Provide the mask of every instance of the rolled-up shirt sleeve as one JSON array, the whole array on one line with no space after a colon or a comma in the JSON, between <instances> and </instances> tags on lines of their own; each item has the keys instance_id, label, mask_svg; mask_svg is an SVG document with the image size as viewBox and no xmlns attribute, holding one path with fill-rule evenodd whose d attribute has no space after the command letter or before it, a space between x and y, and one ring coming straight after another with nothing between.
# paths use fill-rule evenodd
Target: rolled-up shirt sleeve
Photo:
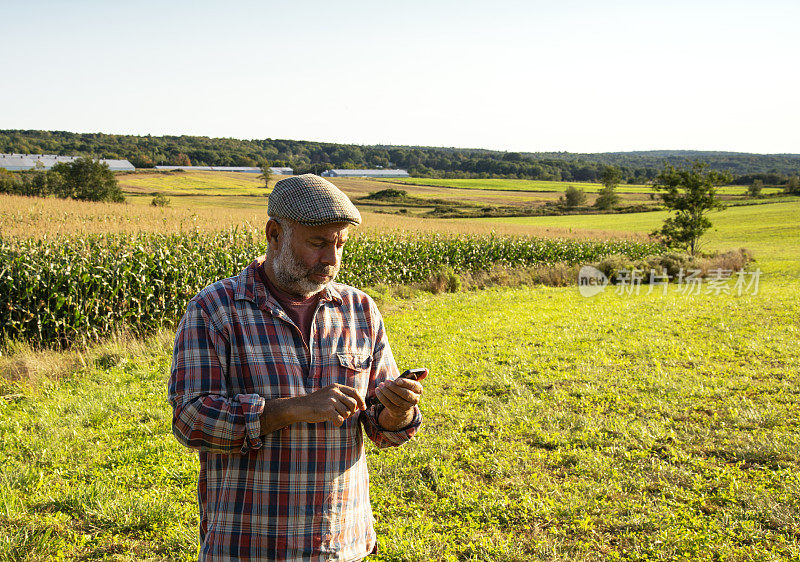
<instances>
[{"instance_id":1,"label":"rolled-up shirt sleeve","mask_svg":"<svg viewBox=\"0 0 800 562\"><path fill-rule=\"evenodd\" d=\"M231 385L227 369L230 347L222 333L211 324L208 316L198 303L192 301L179 325L176 336L171 373L168 388L168 397L173 408L172 431L179 442L191 448L210 453L242 454L262 446L259 416L263 413L265 401L259 394L235 394L230 391Z\"/></svg>"},{"instance_id":2,"label":"rolled-up shirt sleeve","mask_svg":"<svg viewBox=\"0 0 800 562\"><path fill-rule=\"evenodd\" d=\"M381 382L395 379L400 375L389 344L383 321L374 303L370 300L371 308L371 315L375 320L375 344L372 358L370 380L370 393L374 393L375 389ZM419 408L415 406L415 415L410 424L404 428L395 431L383 429L379 422L380 413L385 407L381 404L377 404L363 412L361 419L365 432L377 447L382 448L400 445L410 440L422 424L422 415Z\"/></svg>"}]
</instances>

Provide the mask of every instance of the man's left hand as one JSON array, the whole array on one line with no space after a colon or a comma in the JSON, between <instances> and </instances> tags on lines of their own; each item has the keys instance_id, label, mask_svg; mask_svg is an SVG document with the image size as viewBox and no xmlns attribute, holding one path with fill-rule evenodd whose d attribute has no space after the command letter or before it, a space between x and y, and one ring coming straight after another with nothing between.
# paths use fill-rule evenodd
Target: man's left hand
<instances>
[{"instance_id":1,"label":"man's left hand","mask_svg":"<svg viewBox=\"0 0 800 562\"><path fill-rule=\"evenodd\" d=\"M414 420L415 408L419 402L424 389L421 382L404 378L398 378L392 381L383 382L376 388L376 396L385 407L380 416L379 421L382 427L388 430L398 430L410 424Z\"/></svg>"}]
</instances>

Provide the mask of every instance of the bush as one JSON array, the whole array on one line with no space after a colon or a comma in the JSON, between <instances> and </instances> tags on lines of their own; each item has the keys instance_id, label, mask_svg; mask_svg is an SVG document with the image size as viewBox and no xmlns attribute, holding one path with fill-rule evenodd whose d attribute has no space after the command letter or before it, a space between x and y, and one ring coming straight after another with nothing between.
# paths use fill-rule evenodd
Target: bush
<instances>
[{"instance_id":1,"label":"bush","mask_svg":"<svg viewBox=\"0 0 800 562\"><path fill-rule=\"evenodd\" d=\"M742 270L753 260L752 254L746 249L741 249L703 258L697 258L685 253L671 252L647 256L643 259L632 259L623 255L613 255L605 257L595 266L606 275L612 284L617 280L618 275L629 276L634 268L640 270L643 283L649 283L651 271L659 277L665 273L674 281L689 274L693 271L699 271L699 277L705 277L714 274L720 270L733 273Z\"/></svg>"},{"instance_id":2,"label":"bush","mask_svg":"<svg viewBox=\"0 0 800 562\"><path fill-rule=\"evenodd\" d=\"M615 186L608 186L601 189L597 198L594 203L595 207L602 210L609 210L614 208L619 202L620 197L615 190Z\"/></svg>"},{"instance_id":3,"label":"bush","mask_svg":"<svg viewBox=\"0 0 800 562\"><path fill-rule=\"evenodd\" d=\"M677 252L669 252L661 255L649 256L646 261L648 273L650 269L655 270L656 274L661 274L664 269L671 278L676 278L679 274L681 270L685 272L689 270L698 268L696 261L688 254Z\"/></svg>"},{"instance_id":4,"label":"bush","mask_svg":"<svg viewBox=\"0 0 800 562\"><path fill-rule=\"evenodd\" d=\"M161 193L157 193L151 201L151 205L155 207L165 207L169 205L170 201L166 196Z\"/></svg>"},{"instance_id":5,"label":"bush","mask_svg":"<svg viewBox=\"0 0 800 562\"><path fill-rule=\"evenodd\" d=\"M587 196L583 190L570 185L566 188L564 196L558 200L568 207L575 207L583 205L586 203Z\"/></svg>"},{"instance_id":6,"label":"bush","mask_svg":"<svg viewBox=\"0 0 800 562\"><path fill-rule=\"evenodd\" d=\"M372 192L367 196L363 198L368 200L387 201L403 201L409 198L407 191L393 188L389 188L376 192Z\"/></svg>"},{"instance_id":7,"label":"bush","mask_svg":"<svg viewBox=\"0 0 800 562\"><path fill-rule=\"evenodd\" d=\"M751 252L744 248L708 257L703 259L698 262L697 266L703 271L703 275L709 275L711 272L720 270L734 272L743 270L748 264L754 260Z\"/></svg>"},{"instance_id":8,"label":"bush","mask_svg":"<svg viewBox=\"0 0 800 562\"><path fill-rule=\"evenodd\" d=\"M763 180L758 179L754 180L752 184L748 186L747 191L747 195L752 198L756 198L760 197L764 186Z\"/></svg>"},{"instance_id":9,"label":"bush","mask_svg":"<svg viewBox=\"0 0 800 562\"><path fill-rule=\"evenodd\" d=\"M636 261L627 256L618 254L614 254L603 258L596 266L609 280L609 282L614 283L618 276L624 272L629 272L635 268L644 269L643 262Z\"/></svg>"},{"instance_id":10,"label":"bush","mask_svg":"<svg viewBox=\"0 0 800 562\"><path fill-rule=\"evenodd\" d=\"M424 288L435 294L446 292L452 293L460 291L462 286L462 281L460 276L450 267L446 267L433 274Z\"/></svg>"}]
</instances>

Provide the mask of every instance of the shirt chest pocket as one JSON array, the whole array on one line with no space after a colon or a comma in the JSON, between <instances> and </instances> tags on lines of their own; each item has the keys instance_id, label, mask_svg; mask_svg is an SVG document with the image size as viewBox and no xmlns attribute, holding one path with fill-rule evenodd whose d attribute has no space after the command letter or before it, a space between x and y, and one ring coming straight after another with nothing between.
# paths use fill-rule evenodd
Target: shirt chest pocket
<instances>
[{"instance_id":1,"label":"shirt chest pocket","mask_svg":"<svg viewBox=\"0 0 800 562\"><path fill-rule=\"evenodd\" d=\"M350 386L358 390L362 395L366 392L370 374L370 370L372 363L372 356L368 354L352 353L337 353L334 363L331 375L333 379L331 382Z\"/></svg>"}]
</instances>

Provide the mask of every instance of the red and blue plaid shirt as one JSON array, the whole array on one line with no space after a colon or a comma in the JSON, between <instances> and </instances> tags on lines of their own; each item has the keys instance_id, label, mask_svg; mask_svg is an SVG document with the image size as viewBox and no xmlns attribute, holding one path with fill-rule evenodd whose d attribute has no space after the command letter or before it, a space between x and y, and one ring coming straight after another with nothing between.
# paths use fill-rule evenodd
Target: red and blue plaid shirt
<instances>
[{"instance_id":1,"label":"red and blue plaid shirt","mask_svg":"<svg viewBox=\"0 0 800 562\"><path fill-rule=\"evenodd\" d=\"M378 423L380 404L347 419L340 428L330 423L297 423L260 437L260 417L266 400L309 394L335 382L356 388L365 397L373 394L378 383L399 376L378 309L367 294L342 284L331 284L323 294L314 316L310 344L306 346L299 330L257 277L263 256L236 276L212 284L191 300L177 331L168 395L173 407L173 434L185 445L199 450L200 468L198 495L200 507L201 560L359 560L374 550L376 541L370 504L363 432L379 447L399 445L411 439L422 421L418 409L411 425L399 431L385 431Z\"/></svg>"}]
</instances>

